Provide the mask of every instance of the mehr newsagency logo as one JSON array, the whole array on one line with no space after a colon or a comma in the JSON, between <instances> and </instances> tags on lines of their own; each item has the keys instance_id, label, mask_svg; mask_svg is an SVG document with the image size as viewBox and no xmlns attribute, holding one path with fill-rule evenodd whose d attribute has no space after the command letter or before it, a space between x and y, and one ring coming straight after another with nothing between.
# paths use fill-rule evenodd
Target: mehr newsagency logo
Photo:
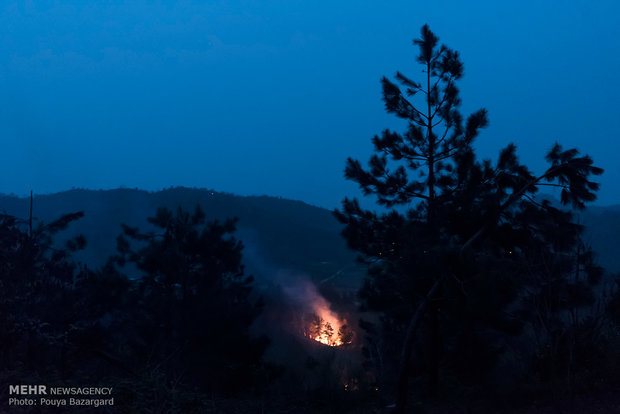
<instances>
[{"instance_id":1,"label":"mehr newsagency logo","mask_svg":"<svg viewBox=\"0 0 620 414\"><path fill-rule=\"evenodd\" d=\"M46 385L9 385L9 395L8 406L88 406L92 407L109 406L114 406L113 389L112 387L50 387Z\"/></svg>"}]
</instances>

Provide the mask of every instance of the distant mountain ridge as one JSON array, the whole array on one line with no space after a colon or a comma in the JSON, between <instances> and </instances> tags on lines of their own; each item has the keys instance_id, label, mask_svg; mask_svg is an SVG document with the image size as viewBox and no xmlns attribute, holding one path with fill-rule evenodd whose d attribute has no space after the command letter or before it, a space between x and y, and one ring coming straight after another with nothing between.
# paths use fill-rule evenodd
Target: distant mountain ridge
<instances>
[{"instance_id":1,"label":"distant mountain ridge","mask_svg":"<svg viewBox=\"0 0 620 414\"><path fill-rule=\"evenodd\" d=\"M121 232L121 223L144 228L148 227L147 217L153 216L159 206L175 210L179 205L190 211L199 203L210 220L223 220L230 217L238 217L236 236L245 243L244 258L248 272L260 277L266 277L285 268L308 275L318 281L327 279L338 273L338 284L352 288L357 287L364 275L363 269L355 261L356 254L348 249L340 233L342 228L330 211L298 201L266 196L240 196L203 189L177 187L153 192L134 189L96 190L73 190L47 195L35 195L33 216L47 222L69 212L84 211L86 216L71 225L62 236L66 238L83 233L88 241L87 249L76 257L90 266L100 266L115 250L117 237ZM575 219L586 227L584 242L595 250L599 263L611 273L620 272L620 205L606 207L592 206L575 214ZM29 211L29 198L0 195L0 211L25 219Z\"/></svg>"},{"instance_id":2,"label":"distant mountain ridge","mask_svg":"<svg viewBox=\"0 0 620 414\"><path fill-rule=\"evenodd\" d=\"M177 187L154 192L132 189L98 190L73 190L52 194L34 196L33 216L45 222L49 222L68 212L84 211L84 217L73 223L61 236L61 240L79 234L85 234L88 247L77 255L76 259L93 267L103 264L108 257L115 252L117 236L122 232L121 223L142 228L149 228L148 217L154 217L157 207L166 207L175 210L179 206L192 212L198 203L205 212L207 220L221 220L238 217L236 237L242 240L245 246L243 254L247 272L259 277L265 277L284 268L305 274L317 280L323 280L338 272L338 283L352 288L360 283L363 273L355 260L356 254L348 249L340 234L342 228L330 211L297 201L265 196L240 196L203 189ZM29 213L29 198L0 195L0 211L25 219Z\"/></svg>"}]
</instances>

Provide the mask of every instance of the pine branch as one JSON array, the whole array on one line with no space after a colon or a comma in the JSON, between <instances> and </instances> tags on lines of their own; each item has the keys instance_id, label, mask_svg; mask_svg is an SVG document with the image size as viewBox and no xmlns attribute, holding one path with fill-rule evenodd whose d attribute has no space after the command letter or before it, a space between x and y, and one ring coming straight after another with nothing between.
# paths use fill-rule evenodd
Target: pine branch
<instances>
[{"instance_id":1,"label":"pine branch","mask_svg":"<svg viewBox=\"0 0 620 414\"><path fill-rule=\"evenodd\" d=\"M444 92L443 98L442 99L436 106L435 110L431 116L431 120L433 119L447 99L448 95L449 94ZM447 89L451 84L452 80L452 76L448 81L446 87ZM437 81L437 82L434 87L435 87L441 78Z\"/></svg>"},{"instance_id":2,"label":"pine branch","mask_svg":"<svg viewBox=\"0 0 620 414\"><path fill-rule=\"evenodd\" d=\"M447 135L447 134L451 128L451 126L449 126L446 122L446 128L443 134L442 135L441 139L439 139L436 143L437 146L441 145L441 144L445 139Z\"/></svg>"},{"instance_id":3,"label":"pine branch","mask_svg":"<svg viewBox=\"0 0 620 414\"><path fill-rule=\"evenodd\" d=\"M524 197L533 204L541 208L545 208L546 210L546 207L542 204L536 201L530 196L526 194L524 194Z\"/></svg>"},{"instance_id":4,"label":"pine branch","mask_svg":"<svg viewBox=\"0 0 620 414\"><path fill-rule=\"evenodd\" d=\"M456 153L457 153L462 149L458 146L454 146L450 148L444 151L443 151L436 156L436 161L439 161L453 157Z\"/></svg>"},{"instance_id":5,"label":"pine branch","mask_svg":"<svg viewBox=\"0 0 620 414\"><path fill-rule=\"evenodd\" d=\"M391 155L392 157L397 159L402 158L407 160L416 161L426 161L428 157L425 157L420 154L411 155L403 154L403 152L399 150L397 154L393 149L389 149L387 148L382 150L386 155Z\"/></svg>"},{"instance_id":6,"label":"pine branch","mask_svg":"<svg viewBox=\"0 0 620 414\"><path fill-rule=\"evenodd\" d=\"M429 196L426 195L421 193L415 192L406 192L408 191L404 192L409 195L410 198L420 198L425 200L429 200Z\"/></svg>"}]
</instances>

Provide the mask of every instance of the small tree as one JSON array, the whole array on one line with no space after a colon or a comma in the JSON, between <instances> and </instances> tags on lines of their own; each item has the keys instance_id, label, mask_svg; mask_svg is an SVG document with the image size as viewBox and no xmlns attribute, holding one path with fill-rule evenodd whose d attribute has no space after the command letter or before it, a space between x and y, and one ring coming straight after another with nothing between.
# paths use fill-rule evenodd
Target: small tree
<instances>
[{"instance_id":1,"label":"small tree","mask_svg":"<svg viewBox=\"0 0 620 414\"><path fill-rule=\"evenodd\" d=\"M343 233L350 246L361 253L361 258L371 265L368 278L361 294L368 307L389 316L383 324L392 323L403 337L397 384L397 411L404 412L408 387L409 367L417 330L424 317L428 314L431 342L430 389L436 389L439 369L440 311L442 304L459 302L454 300L467 282L488 268L489 259L500 264L499 257L518 256L521 242L525 243L551 215L556 220L562 219L548 203L536 203L532 196L542 184L561 188L562 201L581 209L585 202L594 200L598 184L590 181L589 176L603 173L588 156L580 157L575 149L564 151L557 143L546 156L551 165L543 174L535 175L517 161L515 145L511 144L502 150L496 163L476 160L472 145L480 130L487 125L487 111L481 108L464 120L458 109L461 102L456 84L463 74L463 66L458 52L438 43L438 39L426 24L414 43L420 50L416 61L422 65L425 79L420 83L398 72L395 77L401 87L386 78L381 79L386 111L408 122L403 134L387 130L372 140L376 154L371 157L367 170L357 160L347 159L345 177L358 183L365 195L374 195L386 212L380 214L362 209L356 199L344 199L342 209L335 214L346 226ZM536 221L524 222L533 215L524 213L526 209L534 209L540 213ZM504 305L515 297L515 291L504 296ZM488 296L475 299L484 302Z\"/></svg>"},{"instance_id":2,"label":"small tree","mask_svg":"<svg viewBox=\"0 0 620 414\"><path fill-rule=\"evenodd\" d=\"M576 379L601 367L605 345L603 323L604 319L600 301L605 296L597 298L596 289L603 276L603 269L595 263L593 251L583 244L580 237L582 226L560 222L559 226L547 220L547 226L541 228L537 238L530 240L523 252L524 259L520 265L520 302L516 312L529 328L528 333L532 347L533 364L529 372L548 385L554 385L559 379L562 386L573 387Z\"/></svg>"},{"instance_id":3,"label":"small tree","mask_svg":"<svg viewBox=\"0 0 620 414\"><path fill-rule=\"evenodd\" d=\"M124 226L124 233L118 240L119 260L121 264L127 261L133 262L144 273L139 283L139 295L143 302L144 318L141 328L143 337L155 347L154 352L163 360L169 361L168 372L189 372L192 381L209 390L237 391L251 383L253 370L260 359L267 343L265 338L252 338L249 333L249 327L260 312L260 307L250 298L253 277L244 275L241 259L242 243L230 235L235 229L235 220L206 222L203 212L198 205L192 215L179 208L175 214L164 208L159 208L155 217L147 219L158 229L153 232L144 233L135 228ZM145 243L137 251L131 246L136 243Z\"/></svg>"},{"instance_id":4,"label":"small tree","mask_svg":"<svg viewBox=\"0 0 620 414\"><path fill-rule=\"evenodd\" d=\"M28 221L4 214L0 215L0 365L5 372L10 372L14 368L24 367L28 369L25 375L32 376L45 370L66 375L67 349L72 346L67 335L77 318L72 311L72 304L75 299L75 279L80 276L71 254L83 248L87 242L82 235L68 240L64 247L54 242L54 237L72 222L82 217L82 211L64 215L48 224L40 222L33 228L32 216Z\"/></svg>"}]
</instances>

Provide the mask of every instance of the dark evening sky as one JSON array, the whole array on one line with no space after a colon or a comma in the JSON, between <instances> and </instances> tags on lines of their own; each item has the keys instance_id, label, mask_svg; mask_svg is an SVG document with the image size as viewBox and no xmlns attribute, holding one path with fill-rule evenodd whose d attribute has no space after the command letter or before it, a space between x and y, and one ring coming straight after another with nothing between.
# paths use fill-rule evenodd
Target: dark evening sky
<instances>
[{"instance_id":1,"label":"dark evening sky","mask_svg":"<svg viewBox=\"0 0 620 414\"><path fill-rule=\"evenodd\" d=\"M443 43L459 51L465 64L465 76L460 83L464 115L483 106L489 110L490 126L481 133L476 145L481 156L495 158L498 150L510 142L516 142L521 159L538 173L545 167L544 154L556 141L590 154L604 171L598 204L620 204L620 168L616 167L620 144L620 4L616 1L385 1L214 0L210 1L63 1L3 1L0 10L0 136L2 141L0 193L52 193L75 187L97 189L124 186L154 190L177 185L203 187L245 195L264 194L295 199L334 209L343 197L357 194L355 185L343 179L344 162L349 155L365 162L371 153L370 137L386 128L402 129L402 123L384 112L379 80L400 71L418 80L421 74L411 42L427 22Z\"/></svg>"}]
</instances>

